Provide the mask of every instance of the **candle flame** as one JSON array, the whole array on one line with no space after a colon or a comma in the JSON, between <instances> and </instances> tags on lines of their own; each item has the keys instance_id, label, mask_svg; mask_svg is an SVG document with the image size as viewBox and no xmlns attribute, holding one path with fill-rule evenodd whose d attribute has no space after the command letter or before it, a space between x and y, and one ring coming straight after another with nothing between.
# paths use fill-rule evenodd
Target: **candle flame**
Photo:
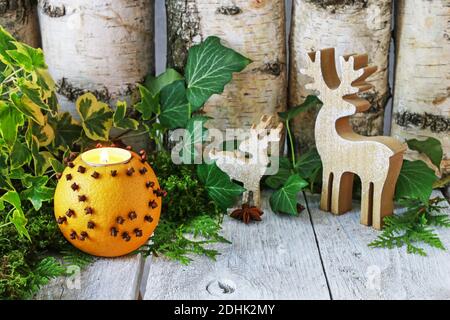
<instances>
[{"instance_id":1,"label":"candle flame","mask_svg":"<svg viewBox=\"0 0 450 320\"><path fill-rule=\"evenodd\" d=\"M100 162L106 164L109 162L109 154L107 150L105 149L101 151L100 156Z\"/></svg>"}]
</instances>

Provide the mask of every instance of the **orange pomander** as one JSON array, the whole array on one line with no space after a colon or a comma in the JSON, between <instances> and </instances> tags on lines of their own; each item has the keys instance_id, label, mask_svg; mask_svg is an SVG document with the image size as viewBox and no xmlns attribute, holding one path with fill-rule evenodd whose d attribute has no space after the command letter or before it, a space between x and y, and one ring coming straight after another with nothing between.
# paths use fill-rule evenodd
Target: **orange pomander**
<instances>
[{"instance_id":1,"label":"orange pomander","mask_svg":"<svg viewBox=\"0 0 450 320\"><path fill-rule=\"evenodd\" d=\"M158 223L161 211L162 196L166 193L160 189L155 173L142 156L130 151L131 159L126 163L101 166L91 166L85 163L80 156L70 161L61 176L55 192L54 207L55 217L62 233L68 241L81 250L92 255L106 257L113 257L125 255L139 248L150 238Z\"/></svg>"}]
</instances>

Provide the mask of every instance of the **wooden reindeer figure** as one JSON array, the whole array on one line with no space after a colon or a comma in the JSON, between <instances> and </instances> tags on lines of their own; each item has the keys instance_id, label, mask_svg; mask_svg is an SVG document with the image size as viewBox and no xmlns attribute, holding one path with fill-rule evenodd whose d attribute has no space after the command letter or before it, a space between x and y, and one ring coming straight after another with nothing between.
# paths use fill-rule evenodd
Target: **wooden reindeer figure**
<instances>
[{"instance_id":1,"label":"wooden reindeer figure","mask_svg":"<svg viewBox=\"0 0 450 320\"><path fill-rule=\"evenodd\" d=\"M373 87L365 80L376 71L377 67L368 66L368 55L349 55L340 57L341 77L338 76L335 59L335 52L333 48L309 53L308 66L303 72L314 79L314 83L307 85L308 89L317 90L323 103L322 107L318 114L315 126L315 135L317 148L323 163L323 186L320 206L322 210L329 211L335 214L341 214L351 210L352 200L352 190L354 173L360 177L362 184L361 215L361 223L365 225L371 225L376 229L381 229L383 218L393 213L393 199L396 183L402 164L403 154L406 149L405 145L390 137L379 136L375 137L368 137L359 135L354 132L349 122L349 117L357 112L366 111L370 106L368 101L357 95Z\"/></svg>"},{"instance_id":2,"label":"wooden reindeer figure","mask_svg":"<svg viewBox=\"0 0 450 320\"><path fill-rule=\"evenodd\" d=\"M249 138L242 141L239 145L239 150L231 151L220 151L212 150L209 155L211 159L215 160L218 167L229 175L232 179L243 183L246 190L243 195L242 202L246 204L249 200L250 191L253 195L253 205L260 208L260 180L264 175L270 163L268 152L269 142L279 142L283 125L281 122L276 129L268 130L271 126L273 116L263 115L260 121L260 123L251 127Z\"/></svg>"}]
</instances>

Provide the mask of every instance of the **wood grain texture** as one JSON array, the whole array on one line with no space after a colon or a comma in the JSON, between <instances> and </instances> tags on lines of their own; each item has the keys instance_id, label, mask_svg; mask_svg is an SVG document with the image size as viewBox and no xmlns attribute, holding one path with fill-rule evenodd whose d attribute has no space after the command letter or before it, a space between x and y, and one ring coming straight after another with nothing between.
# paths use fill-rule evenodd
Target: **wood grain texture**
<instances>
[{"instance_id":1,"label":"wood grain texture","mask_svg":"<svg viewBox=\"0 0 450 320\"><path fill-rule=\"evenodd\" d=\"M0 3L0 25L2 26L15 37L19 40L33 47L40 47L40 33L36 5L34 0L2 0Z\"/></svg>"},{"instance_id":2,"label":"wood grain texture","mask_svg":"<svg viewBox=\"0 0 450 320\"><path fill-rule=\"evenodd\" d=\"M98 259L81 272L81 277L72 277L68 278L62 277L52 280L49 284L42 288L35 298L38 300L113 300L117 299L124 300L135 300L138 298L140 282L143 269L143 258L139 255L127 257L103 259ZM79 286L77 289L77 279L79 279Z\"/></svg>"},{"instance_id":3,"label":"wood grain texture","mask_svg":"<svg viewBox=\"0 0 450 320\"><path fill-rule=\"evenodd\" d=\"M366 111L370 106L370 102L360 97L361 93L371 89L372 85L365 81L378 69L368 65L368 55L355 55L339 56L340 68L341 72L338 74L334 47L310 53L303 73L312 78L314 82L306 85L308 89L312 89L317 92L323 104L317 116L315 126L315 133L317 149L323 164L323 173L322 194L320 206L323 210L341 214L351 210L352 204L352 194L354 175L358 175L362 182L361 223L380 230L384 216L392 214L394 206L393 201L396 182L399 175L406 146L394 138L382 136L365 137L354 132L350 122L350 117L356 113Z\"/></svg>"},{"instance_id":4,"label":"wood grain texture","mask_svg":"<svg viewBox=\"0 0 450 320\"><path fill-rule=\"evenodd\" d=\"M144 299L152 300L157 299L329 299L329 295L309 218L306 212L297 218L277 215L270 211L268 200L270 194L264 193L263 209L264 208L263 222L246 225L236 220L226 217L223 226L223 235L233 243L229 245L221 245L218 249L222 254L218 257L216 262L204 257L195 257L193 262L188 266L183 266L176 262L168 261L162 258L151 258L149 275Z\"/></svg>"},{"instance_id":5,"label":"wood grain texture","mask_svg":"<svg viewBox=\"0 0 450 320\"><path fill-rule=\"evenodd\" d=\"M304 68L307 62L307 52L329 47L335 47L339 56L345 53L364 52L370 53L370 63L379 66L379 71L373 78L375 88L367 92L364 97L370 101L370 109L365 113L359 113L352 117L352 126L359 133L365 135L379 135L383 133L383 122L385 105L389 96L388 77L388 55L390 40L392 14L391 9L391 0L343 1L293 0L293 6L290 45L289 107L298 106L312 92L304 86L311 80L300 73L300 69ZM317 113L314 109L297 116L293 124L294 133L298 142L297 147L303 150L314 145L314 120Z\"/></svg>"},{"instance_id":6,"label":"wood grain texture","mask_svg":"<svg viewBox=\"0 0 450 320\"><path fill-rule=\"evenodd\" d=\"M129 100L136 84L143 81L146 75L154 72L154 19L153 15L154 1L144 0L39 0L38 11L42 36L42 43L50 73L59 86L58 99L63 111L69 111L78 119L75 109L75 99L87 91L94 93L99 100L113 104L118 100Z\"/></svg>"},{"instance_id":7,"label":"wood grain texture","mask_svg":"<svg viewBox=\"0 0 450 320\"><path fill-rule=\"evenodd\" d=\"M319 196L309 196L313 224L320 248L333 299L450 299L450 252L427 247L428 257L407 254L405 248L387 249L369 248L368 244L380 234L373 229L362 226L359 222L359 207L355 206L354 210L342 216L334 216L318 209ZM446 248L450 248L450 229L438 229L438 233ZM450 213L448 205L445 212ZM432 195L441 196L440 192Z\"/></svg>"},{"instance_id":8,"label":"wood grain texture","mask_svg":"<svg viewBox=\"0 0 450 320\"><path fill-rule=\"evenodd\" d=\"M444 159L441 165L442 172L446 174L450 174L450 51L450 0L437 0L433 1L421 0L399 0L398 5L396 39L397 54L396 59L395 88L393 111L392 135L402 139L416 138L422 141L428 137L434 137L442 142L444 153ZM418 159L419 155L412 151L407 156L412 159Z\"/></svg>"},{"instance_id":9,"label":"wood grain texture","mask_svg":"<svg viewBox=\"0 0 450 320\"><path fill-rule=\"evenodd\" d=\"M209 121L207 126L223 130L227 128L248 128L264 114L275 115L286 108L286 92L287 84L285 36L285 0L238 0L234 1L220 0L167 0L168 34L168 65L181 70L186 60L189 47L200 42L209 36L214 35L220 37L223 44L250 58L253 62L242 72L234 74L232 82L227 85L222 95L213 95L205 105L204 109L207 115L215 118Z\"/></svg>"}]
</instances>

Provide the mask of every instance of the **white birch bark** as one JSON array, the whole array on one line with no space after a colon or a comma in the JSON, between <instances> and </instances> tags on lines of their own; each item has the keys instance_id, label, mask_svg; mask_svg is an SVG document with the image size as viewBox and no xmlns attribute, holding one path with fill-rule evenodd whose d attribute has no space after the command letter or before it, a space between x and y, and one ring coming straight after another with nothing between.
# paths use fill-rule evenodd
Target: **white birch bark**
<instances>
[{"instance_id":1,"label":"white birch bark","mask_svg":"<svg viewBox=\"0 0 450 320\"><path fill-rule=\"evenodd\" d=\"M286 85L285 11L284 0L166 0L168 19L168 64L180 70L185 64L188 48L211 35L220 36L223 44L250 58L253 62L242 72L234 75L232 82L227 85L223 94L212 96L206 104L204 109L207 115L214 118L208 125L219 129L247 127L253 123L257 123L263 114L276 115L277 112L285 110L286 100Z\"/></svg>"},{"instance_id":2,"label":"white birch bark","mask_svg":"<svg viewBox=\"0 0 450 320\"><path fill-rule=\"evenodd\" d=\"M154 0L39 0L38 10L41 27L42 41L47 63L51 74L59 86L59 99L62 109L75 113L74 103L77 97L87 91L93 92L101 101L113 103L118 99L128 100L137 82L142 82L148 72L154 72L154 48L153 41L154 19L153 14Z\"/></svg>"},{"instance_id":3,"label":"white birch bark","mask_svg":"<svg viewBox=\"0 0 450 320\"><path fill-rule=\"evenodd\" d=\"M38 47L40 44L40 37L38 20L36 8L36 4L34 0L0 0L0 25L10 32L14 37L23 42L34 47Z\"/></svg>"},{"instance_id":4,"label":"white birch bark","mask_svg":"<svg viewBox=\"0 0 450 320\"><path fill-rule=\"evenodd\" d=\"M450 0L398 0L396 44L397 50L395 84L393 112L392 135L399 138L405 139L416 138L422 141L428 137L435 137L442 142L444 150L444 160L441 166L443 173L449 174L450 168L450 81ZM418 157L416 153L411 152L408 156L413 159Z\"/></svg>"},{"instance_id":5,"label":"white birch bark","mask_svg":"<svg viewBox=\"0 0 450 320\"><path fill-rule=\"evenodd\" d=\"M388 75L388 54L390 42L391 24L392 13L390 0L293 0L292 22L290 44L290 53L289 106L293 107L303 102L306 96L313 93L305 88L305 84L312 81L306 76L301 74L299 70L305 67L308 52L330 47L335 47L338 55L353 53L367 53L369 57L369 63L378 66L379 70L369 79L374 86L372 90L364 94L365 99L371 101L371 107L368 111L352 116L352 124L356 132L365 135L379 135L383 133L384 108L389 96ZM308 148L314 144L314 127L316 112L314 110L302 114L294 120L294 132L300 148Z\"/></svg>"}]
</instances>

